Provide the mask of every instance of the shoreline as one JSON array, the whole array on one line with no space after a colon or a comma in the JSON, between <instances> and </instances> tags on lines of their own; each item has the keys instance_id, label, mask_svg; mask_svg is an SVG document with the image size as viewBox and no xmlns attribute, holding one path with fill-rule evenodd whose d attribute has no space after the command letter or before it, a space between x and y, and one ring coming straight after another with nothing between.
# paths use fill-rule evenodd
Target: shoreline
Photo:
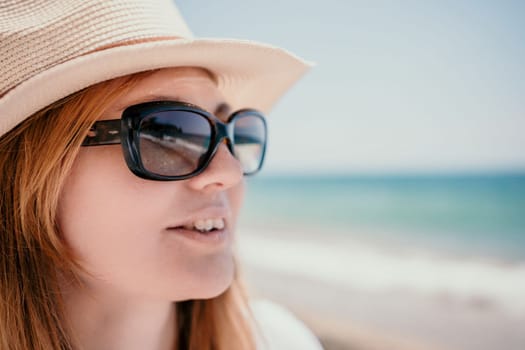
<instances>
[{"instance_id":1,"label":"shoreline","mask_svg":"<svg viewBox=\"0 0 525 350\"><path fill-rule=\"evenodd\" d=\"M424 255L416 258L411 254L373 248L369 245L345 239L327 238L288 230L272 231L242 227L239 231L239 252L249 292L256 297L266 298L284 305L306 322L325 344L327 350L345 349L440 350L490 350L496 348L511 350L521 350L525 340L522 330L525 323L525 305L518 305L525 292L524 281L525 273L521 266L495 266L487 262L462 260L450 262L447 258L433 260ZM428 269L435 269L440 273L433 279L424 279ZM447 273L457 273L456 279L450 279ZM462 285L466 273L471 280ZM410 272L418 271L422 269L418 274L410 276ZM382 274L386 268L390 270L388 274ZM499 281L499 286L490 286ZM486 278L497 278L493 282ZM361 268L364 274L357 274Z\"/></svg>"},{"instance_id":2,"label":"shoreline","mask_svg":"<svg viewBox=\"0 0 525 350\"><path fill-rule=\"evenodd\" d=\"M243 230L250 232L262 232L273 237L278 237L285 233L285 237L296 238L300 240L305 238L315 240L319 239L320 232L329 232L322 237L329 242L342 242L347 241L348 243L369 246L396 254L421 254L432 257L456 260L472 260L502 266L525 265L525 250L518 256L510 256L505 252L482 252L478 249L470 250L466 243L455 243L455 248L446 247L441 244L433 245L412 240L414 234L408 234L402 229L375 228L355 225L346 228L336 227L325 227L321 225L302 225L298 219L298 223L286 222L267 223L263 222L250 223L241 220L238 231L242 235ZM439 234L439 231L434 232L428 231L426 235ZM410 239L410 243L404 242Z\"/></svg>"}]
</instances>

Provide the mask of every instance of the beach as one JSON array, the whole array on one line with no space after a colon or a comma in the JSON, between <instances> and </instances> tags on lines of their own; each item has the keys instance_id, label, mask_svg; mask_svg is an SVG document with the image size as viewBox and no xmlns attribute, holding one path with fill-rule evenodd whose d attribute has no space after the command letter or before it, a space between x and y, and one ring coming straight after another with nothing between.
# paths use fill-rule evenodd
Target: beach
<instances>
[{"instance_id":1,"label":"beach","mask_svg":"<svg viewBox=\"0 0 525 350\"><path fill-rule=\"evenodd\" d=\"M252 226L245 224L238 228L237 247L249 293L256 298L269 299L285 306L308 325L320 339L327 350L351 349L428 350L524 350L525 344L525 263L501 261L489 258L476 258L440 254L419 249L404 249L357 240L356 236L313 231L303 228Z\"/></svg>"}]
</instances>

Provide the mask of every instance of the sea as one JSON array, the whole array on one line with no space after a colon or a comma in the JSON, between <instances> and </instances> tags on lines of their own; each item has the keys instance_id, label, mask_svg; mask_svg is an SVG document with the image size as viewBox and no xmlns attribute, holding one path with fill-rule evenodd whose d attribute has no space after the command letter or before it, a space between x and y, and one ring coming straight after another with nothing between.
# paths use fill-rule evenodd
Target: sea
<instances>
[{"instance_id":1,"label":"sea","mask_svg":"<svg viewBox=\"0 0 525 350\"><path fill-rule=\"evenodd\" d=\"M259 175L248 178L245 205L240 219L241 225L266 229L285 228L317 234L322 241L324 236L347 236L355 240L393 247L435 252L439 254L478 259L490 259L506 262L525 262L525 173L423 175L419 174L387 175Z\"/></svg>"}]
</instances>

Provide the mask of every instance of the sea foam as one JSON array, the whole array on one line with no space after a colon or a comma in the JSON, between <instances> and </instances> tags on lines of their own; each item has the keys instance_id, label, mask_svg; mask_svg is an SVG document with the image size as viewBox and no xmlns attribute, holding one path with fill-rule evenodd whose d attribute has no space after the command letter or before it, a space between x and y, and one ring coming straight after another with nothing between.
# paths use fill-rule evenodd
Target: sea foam
<instances>
[{"instance_id":1,"label":"sea foam","mask_svg":"<svg viewBox=\"0 0 525 350\"><path fill-rule=\"evenodd\" d=\"M431 296L445 296L467 301L484 300L500 306L510 313L525 315L525 262L508 264L479 260L439 256L421 252L398 252L358 241L352 241L346 238L325 240L320 236L316 238L301 239L297 233L283 232L273 232L269 233L259 229L242 229L239 233L239 243L240 256L244 263L256 267L304 277L336 286L373 292L406 291L425 294Z\"/></svg>"}]
</instances>

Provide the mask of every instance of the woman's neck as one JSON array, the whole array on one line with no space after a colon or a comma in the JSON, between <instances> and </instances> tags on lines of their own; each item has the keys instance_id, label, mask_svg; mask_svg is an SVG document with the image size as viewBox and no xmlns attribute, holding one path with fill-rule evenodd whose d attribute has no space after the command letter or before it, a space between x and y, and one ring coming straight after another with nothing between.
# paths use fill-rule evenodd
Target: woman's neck
<instances>
[{"instance_id":1,"label":"woman's neck","mask_svg":"<svg viewBox=\"0 0 525 350\"><path fill-rule=\"evenodd\" d=\"M78 342L82 350L112 350L123 349L132 350L136 349L165 350L173 350L176 339L176 306L174 302L127 297L108 292L100 293L89 293L70 290L64 294L65 311L68 318L70 327L74 337L74 341Z\"/></svg>"}]
</instances>

